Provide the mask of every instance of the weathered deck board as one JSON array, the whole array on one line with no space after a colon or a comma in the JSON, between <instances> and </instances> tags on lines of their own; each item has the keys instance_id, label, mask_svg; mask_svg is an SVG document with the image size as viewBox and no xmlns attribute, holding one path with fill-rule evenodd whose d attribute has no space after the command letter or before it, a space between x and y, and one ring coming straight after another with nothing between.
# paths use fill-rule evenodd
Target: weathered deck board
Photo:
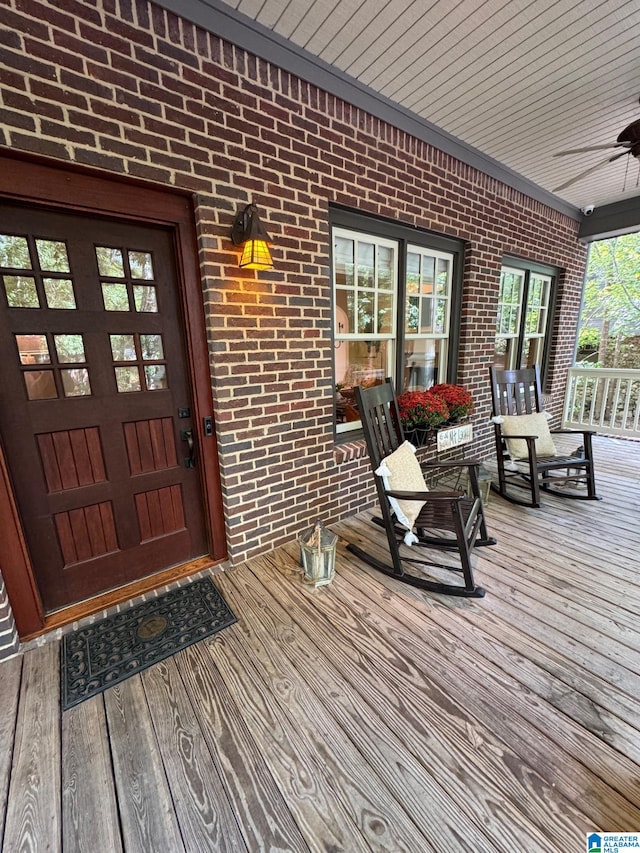
<instances>
[{"instance_id":1,"label":"weathered deck board","mask_svg":"<svg viewBox=\"0 0 640 853\"><path fill-rule=\"evenodd\" d=\"M287 805L268 768L261 750L246 723L235 698L229 691L204 643L186 649L175 657L210 751L214 755L237 821L250 851L259 850L271 851L290 850L296 853L306 853L309 849Z\"/></svg>"},{"instance_id":2,"label":"weathered deck board","mask_svg":"<svg viewBox=\"0 0 640 853\"><path fill-rule=\"evenodd\" d=\"M57 644L49 644L33 650L24 656L9 793L3 842L3 852L21 851L60 850L61 827L60 744L60 700L58 671L59 649Z\"/></svg>"},{"instance_id":3,"label":"weathered deck board","mask_svg":"<svg viewBox=\"0 0 640 853\"><path fill-rule=\"evenodd\" d=\"M277 680L272 686L270 693L266 694L250 659L243 651L242 642L234 642L234 636L221 635L208 645L215 653L215 662L230 690L239 697L242 712L271 772L279 787L304 837L322 849L350 849L364 851L370 849L360 834L359 820L353 819L339 798L335 796L329 767L324 766L322 751L318 751L313 742L313 734L302 719L300 729L293 723L288 712L278 700L282 687ZM372 811L371 820L379 821L381 840L390 833L378 812Z\"/></svg>"},{"instance_id":4,"label":"weathered deck board","mask_svg":"<svg viewBox=\"0 0 640 853\"><path fill-rule=\"evenodd\" d=\"M104 697L112 751L118 801L122 818L123 845L126 851L141 853L164 850L181 853L185 850L173 806L140 676L136 674L122 683L107 690Z\"/></svg>"},{"instance_id":5,"label":"weathered deck board","mask_svg":"<svg viewBox=\"0 0 640 853\"><path fill-rule=\"evenodd\" d=\"M186 849L195 851L213 849L226 853L247 851L236 822L222 782L191 704L187 697L174 659L170 659L150 668L141 674L158 742Z\"/></svg>"},{"instance_id":6,"label":"weathered deck board","mask_svg":"<svg viewBox=\"0 0 640 853\"><path fill-rule=\"evenodd\" d=\"M122 848L114 779L102 695L90 699L62 714L63 836L63 849L68 853L84 853L89 850L107 850L120 853Z\"/></svg>"},{"instance_id":7,"label":"weathered deck board","mask_svg":"<svg viewBox=\"0 0 640 853\"><path fill-rule=\"evenodd\" d=\"M514 506L492 494L486 513L498 545L475 552L477 581L488 589L484 600L464 600L430 595L373 571L345 549L347 541L359 541L384 554L384 533L365 513L334 526L340 537L336 578L330 586L315 590L302 583L295 542L214 578L238 617L238 623L65 713L59 711L58 644L52 641L0 666L0 828L3 853L53 851L277 853L331 851L529 853L584 849L585 833L598 830L640 831L640 580L637 561L640 506L640 443L596 438L596 473L602 502L576 502L543 495L544 506L537 510Z\"/></svg>"},{"instance_id":8,"label":"weathered deck board","mask_svg":"<svg viewBox=\"0 0 640 853\"><path fill-rule=\"evenodd\" d=\"M0 715L0 827L4 826L4 821L8 795L16 724L22 667L22 657L15 657L8 660L0 666L0 695L2 699L2 711Z\"/></svg>"}]
</instances>

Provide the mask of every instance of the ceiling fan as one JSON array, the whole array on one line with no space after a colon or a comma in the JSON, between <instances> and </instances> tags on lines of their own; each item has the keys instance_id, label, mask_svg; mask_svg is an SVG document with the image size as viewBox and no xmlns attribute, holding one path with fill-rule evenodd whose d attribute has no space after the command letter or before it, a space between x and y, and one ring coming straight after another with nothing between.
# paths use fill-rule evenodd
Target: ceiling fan
<instances>
[{"instance_id":1,"label":"ceiling fan","mask_svg":"<svg viewBox=\"0 0 640 853\"><path fill-rule=\"evenodd\" d=\"M572 178L553 190L553 192L558 192L577 182L607 164L613 162L626 155L632 155L640 160L640 119L628 125L618 136L615 143L568 150L556 153L552 156L563 156L613 148L622 148L625 149L601 161Z\"/></svg>"}]
</instances>

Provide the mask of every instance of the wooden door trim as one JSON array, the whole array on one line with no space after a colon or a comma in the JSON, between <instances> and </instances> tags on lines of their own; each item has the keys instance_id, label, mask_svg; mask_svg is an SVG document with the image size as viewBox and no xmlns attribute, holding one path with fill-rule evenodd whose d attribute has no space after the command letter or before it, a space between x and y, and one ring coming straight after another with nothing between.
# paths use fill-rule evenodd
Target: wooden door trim
<instances>
[{"instance_id":1,"label":"wooden door trim","mask_svg":"<svg viewBox=\"0 0 640 853\"><path fill-rule=\"evenodd\" d=\"M3 201L27 203L36 206L98 216L108 215L132 223L168 226L173 234L179 293L183 314L182 329L185 339L189 376L193 392L193 425L200 457L203 505L208 527L210 556L216 562L226 559L226 542L216 437L204 435L203 417L214 415L205 322L201 291L192 195L163 189L113 176L0 154L0 197ZM20 636L34 635L45 626L45 615L28 554L5 460L0 457L0 522L4 524L7 547L3 549L0 564L8 596Z\"/></svg>"},{"instance_id":2,"label":"wooden door trim","mask_svg":"<svg viewBox=\"0 0 640 853\"><path fill-rule=\"evenodd\" d=\"M0 447L0 527L3 532L3 541L0 556L0 568L20 638L40 632L44 624L44 610L33 572L21 524L18 510L13 494L11 483L3 449Z\"/></svg>"}]
</instances>

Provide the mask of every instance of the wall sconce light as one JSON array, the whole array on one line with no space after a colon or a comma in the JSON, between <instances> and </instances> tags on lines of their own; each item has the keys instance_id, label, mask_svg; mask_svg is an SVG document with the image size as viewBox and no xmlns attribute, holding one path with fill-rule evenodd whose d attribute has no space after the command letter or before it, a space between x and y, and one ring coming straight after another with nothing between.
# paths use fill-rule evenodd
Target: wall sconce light
<instances>
[{"instance_id":1,"label":"wall sconce light","mask_svg":"<svg viewBox=\"0 0 640 853\"><path fill-rule=\"evenodd\" d=\"M271 269L273 264L268 244L271 243L271 239L261 221L255 205L249 204L236 215L231 232L231 239L234 245L243 245L242 255L239 264L240 268L253 269Z\"/></svg>"}]
</instances>

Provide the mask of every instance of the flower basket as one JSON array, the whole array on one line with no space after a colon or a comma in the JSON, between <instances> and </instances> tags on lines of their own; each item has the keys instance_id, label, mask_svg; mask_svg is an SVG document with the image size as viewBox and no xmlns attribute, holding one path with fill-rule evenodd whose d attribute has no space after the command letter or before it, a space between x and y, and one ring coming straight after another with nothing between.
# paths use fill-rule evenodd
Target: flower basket
<instances>
[{"instance_id":1,"label":"flower basket","mask_svg":"<svg viewBox=\"0 0 640 853\"><path fill-rule=\"evenodd\" d=\"M431 442L434 432L434 428L426 424L416 425L408 429L403 429L405 439L412 443L416 448L425 446Z\"/></svg>"}]
</instances>

